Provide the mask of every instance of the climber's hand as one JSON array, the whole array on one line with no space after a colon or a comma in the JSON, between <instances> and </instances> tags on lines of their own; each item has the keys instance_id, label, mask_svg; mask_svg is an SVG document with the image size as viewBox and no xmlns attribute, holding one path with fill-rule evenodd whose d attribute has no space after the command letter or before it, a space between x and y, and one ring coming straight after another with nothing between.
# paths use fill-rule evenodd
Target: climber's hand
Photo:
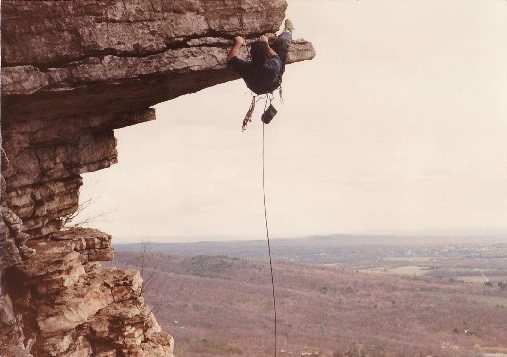
<instances>
[{"instance_id":1,"label":"climber's hand","mask_svg":"<svg viewBox=\"0 0 507 357\"><path fill-rule=\"evenodd\" d=\"M241 46L245 45L245 40L244 38L240 36L236 36L234 39L237 45L238 43Z\"/></svg>"},{"instance_id":2,"label":"climber's hand","mask_svg":"<svg viewBox=\"0 0 507 357\"><path fill-rule=\"evenodd\" d=\"M245 46L245 40L244 38L240 36L237 36L233 39L235 40L235 44L234 45L230 50L228 54L227 59L228 62L232 60L234 57L238 57L240 54L241 48L244 44Z\"/></svg>"},{"instance_id":3,"label":"climber's hand","mask_svg":"<svg viewBox=\"0 0 507 357\"><path fill-rule=\"evenodd\" d=\"M259 39L259 40L268 44L269 38L268 40L268 36L264 35L262 35Z\"/></svg>"}]
</instances>

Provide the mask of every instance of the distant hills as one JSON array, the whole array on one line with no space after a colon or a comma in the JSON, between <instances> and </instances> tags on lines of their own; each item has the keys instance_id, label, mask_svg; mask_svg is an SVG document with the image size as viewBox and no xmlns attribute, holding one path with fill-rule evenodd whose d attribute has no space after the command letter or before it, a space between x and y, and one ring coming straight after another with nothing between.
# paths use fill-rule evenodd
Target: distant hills
<instances>
[{"instance_id":1,"label":"distant hills","mask_svg":"<svg viewBox=\"0 0 507 357\"><path fill-rule=\"evenodd\" d=\"M393 247L400 251L399 254L410 247L418 247L421 251L430 246L443 246L455 244L496 244L507 243L507 237L491 236L432 237L424 236L419 237L413 236L364 235L333 234L335 235L320 235L298 238L286 238L272 239L272 249L273 257L277 259L298 260L310 262L331 263L344 260L349 261L353 259L355 255L374 255L378 257L394 255ZM137 243L114 244L114 248L119 251L141 252L144 243L150 252L156 252L190 256L201 255L224 255L233 257L263 259L267 257L267 247L266 240L254 240L242 241L238 240L218 241L209 241L182 243L170 243L150 242L146 241Z\"/></svg>"}]
</instances>

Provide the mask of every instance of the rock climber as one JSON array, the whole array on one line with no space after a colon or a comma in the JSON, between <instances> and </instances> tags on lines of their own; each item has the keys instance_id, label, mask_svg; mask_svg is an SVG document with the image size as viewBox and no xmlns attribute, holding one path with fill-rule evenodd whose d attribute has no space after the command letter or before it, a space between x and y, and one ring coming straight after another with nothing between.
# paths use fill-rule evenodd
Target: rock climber
<instances>
[{"instance_id":1,"label":"rock climber","mask_svg":"<svg viewBox=\"0 0 507 357\"><path fill-rule=\"evenodd\" d=\"M246 44L245 38L239 36L235 37L235 44L230 50L228 56L228 65L241 75L249 89L257 95L268 94L280 87L280 98L281 96L281 84L287 58L289 48L292 41L292 32L294 28L292 22L286 18L284 29L275 41L272 48L269 45L269 38L265 35L261 36L258 40L252 43L250 50L251 60L243 60L238 58L242 46ZM270 98L270 105L264 112L262 116L262 122L268 125L278 111L272 106ZM243 121L242 130L244 131L250 121L255 107L256 97L253 96L250 107Z\"/></svg>"},{"instance_id":2,"label":"rock climber","mask_svg":"<svg viewBox=\"0 0 507 357\"><path fill-rule=\"evenodd\" d=\"M291 21L287 19L282 33L276 39L272 47L269 46L268 36L262 35L258 40L251 44L250 55L251 53L251 60L243 60L238 58L242 46L246 44L245 39L240 36L235 37L235 44L230 50L227 58L229 66L242 76L248 88L258 95L263 94L271 93L280 86L285 67L288 50L292 40L292 32L294 28Z\"/></svg>"}]
</instances>

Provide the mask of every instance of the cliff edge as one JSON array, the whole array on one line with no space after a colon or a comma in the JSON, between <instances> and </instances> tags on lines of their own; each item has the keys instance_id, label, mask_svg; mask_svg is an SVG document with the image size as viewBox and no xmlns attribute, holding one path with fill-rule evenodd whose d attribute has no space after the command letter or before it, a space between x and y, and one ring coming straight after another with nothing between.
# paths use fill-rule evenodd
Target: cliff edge
<instances>
[{"instance_id":1,"label":"cliff edge","mask_svg":"<svg viewBox=\"0 0 507 357\"><path fill-rule=\"evenodd\" d=\"M106 168L117 162L114 129L155 119L155 104L238 78L226 65L226 56L234 35L240 34L251 40L263 33L275 33L285 17L286 0L79 1L2 1L2 100L1 104L2 158L1 236L0 356L173 356L174 342L170 335L162 331L149 307L143 302L142 279L138 271L102 267L97 261L112 260L111 236L94 229L84 228L64 229L64 221L77 211L81 174ZM289 62L311 59L316 55L310 42L298 40L291 47Z\"/></svg>"}]
</instances>

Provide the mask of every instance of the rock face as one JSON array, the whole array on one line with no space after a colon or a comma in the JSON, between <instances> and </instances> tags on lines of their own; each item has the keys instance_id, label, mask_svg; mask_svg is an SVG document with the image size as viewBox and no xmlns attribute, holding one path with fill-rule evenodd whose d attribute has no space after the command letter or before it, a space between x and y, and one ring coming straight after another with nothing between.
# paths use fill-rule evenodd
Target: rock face
<instances>
[{"instance_id":1,"label":"rock face","mask_svg":"<svg viewBox=\"0 0 507 357\"><path fill-rule=\"evenodd\" d=\"M97 261L112 260L111 236L96 230L79 228L63 229L64 221L78 209L79 189L82 183L80 174L109 167L117 161L114 129L155 119L154 104L238 78L225 64L232 36L240 34L252 40L262 33L276 32L283 19L287 3L283 0L83 1L2 1L2 146L5 151L2 163L1 238L0 354L7 356L39 355L46 356L172 356L173 339L160 328L142 296L142 280L138 272L104 268ZM300 40L293 43L289 56L289 62L311 59L315 54L310 43Z\"/></svg>"}]
</instances>

